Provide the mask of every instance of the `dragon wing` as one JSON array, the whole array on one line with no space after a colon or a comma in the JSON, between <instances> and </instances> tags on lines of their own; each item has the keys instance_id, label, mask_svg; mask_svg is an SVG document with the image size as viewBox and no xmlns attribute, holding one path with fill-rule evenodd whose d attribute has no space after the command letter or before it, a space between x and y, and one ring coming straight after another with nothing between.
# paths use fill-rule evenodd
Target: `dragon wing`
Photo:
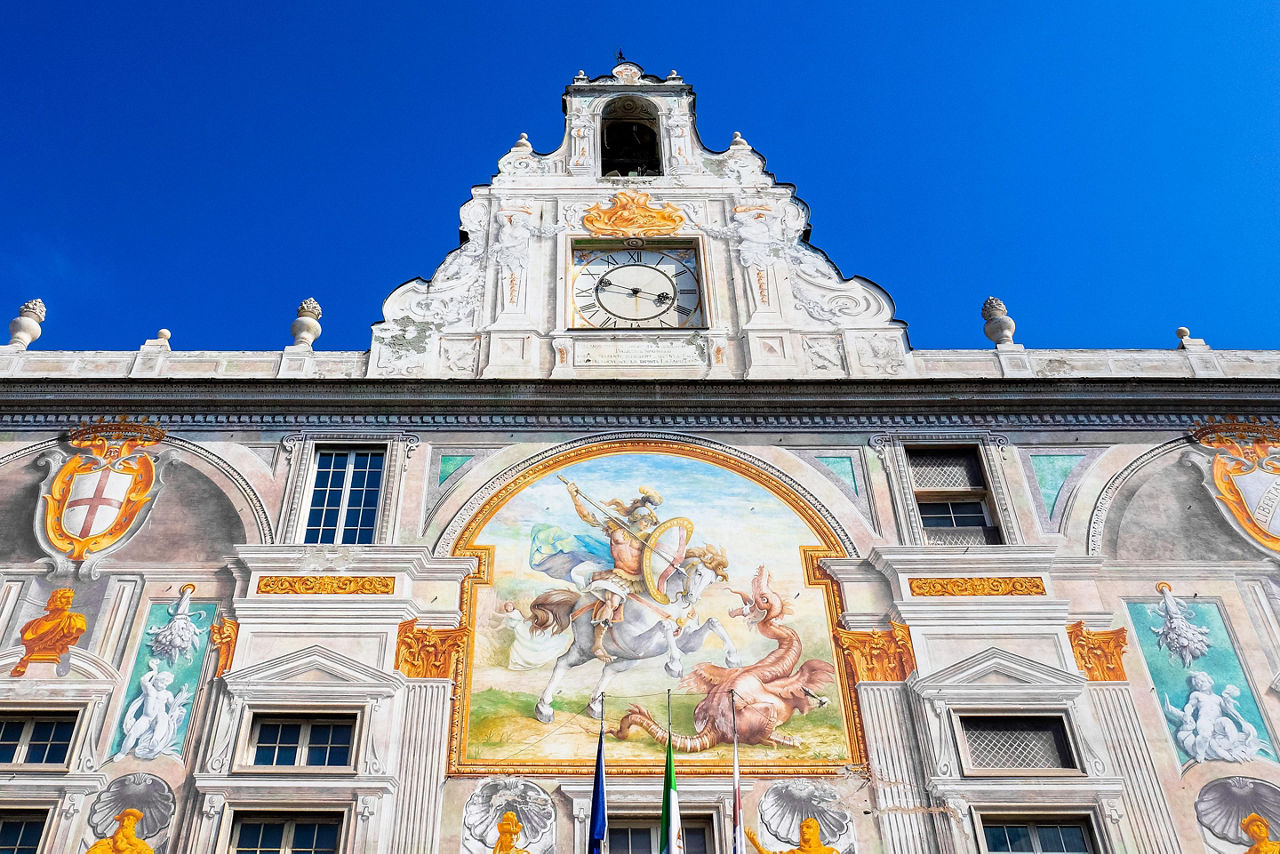
<instances>
[{"instance_id":1,"label":"dragon wing","mask_svg":"<svg viewBox=\"0 0 1280 854\"><path fill-rule=\"evenodd\" d=\"M812 659L803 663L797 671L793 674L770 681L766 685L768 691L778 696L792 698L801 696L805 689L817 691L834 681L836 672L834 666L828 662Z\"/></svg>"},{"instance_id":2,"label":"dragon wing","mask_svg":"<svg viewBox=\"0 0 1280 854\"><path fill-rule=\"evenodd\" d=\"M679 689L693 693L710 693L714 688L723 684L736 673L738 669L722 667L707 663L703 663L694 667L691 673L685 676L679 684Z\"/></svg>"}]
</instances>

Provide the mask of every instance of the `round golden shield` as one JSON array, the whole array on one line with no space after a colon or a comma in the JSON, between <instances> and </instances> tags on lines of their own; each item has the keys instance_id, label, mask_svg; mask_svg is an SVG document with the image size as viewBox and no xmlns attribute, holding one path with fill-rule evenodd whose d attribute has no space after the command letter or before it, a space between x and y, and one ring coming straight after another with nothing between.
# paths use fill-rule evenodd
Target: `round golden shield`
<instances>
[{"instance_id":1,"label":"round golden shield","mask_svg":"<svg viewBox=\"0 0 1280 854\"><path fill-rule=\"evenodd\" d=\"M683 517L674 517L661 523L646 537L641 564L645 586L650 596L659 604L670 604L670 599L663 590L666 576L684 561L686 548L692 535L694 526L691 520Z\"/></svg>"}]
</instances>

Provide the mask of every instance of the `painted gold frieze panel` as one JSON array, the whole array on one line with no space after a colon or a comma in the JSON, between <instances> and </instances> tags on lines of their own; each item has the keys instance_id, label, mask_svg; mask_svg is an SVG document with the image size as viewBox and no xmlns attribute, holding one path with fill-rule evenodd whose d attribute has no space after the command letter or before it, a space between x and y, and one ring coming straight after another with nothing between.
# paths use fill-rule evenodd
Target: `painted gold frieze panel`
<instances>
[{"instance_id":1,"label":"painted gold frieze panel","mask_svg":"<svg viewBox=\"0 0 1280 854\"><path fill-rule=\"evenodd\" d=\"M256 591L261 594L339 595L364 595L391 594L394 590L394 576L325 576L316 575L294 576L259 576Z\"/></svg>"},{"instance_id":2,"label":"painted gold frieze panel","mask_svg":"<svg viewBox=\"0 0 1280 854\"><path fill-rule=\"evenodd\" d=\"M968 577L956 578L916 577L909 579L909 590L912 595L929 597L936 596L1000 596L1023 595L1045 595L1046 591L1043 579L1039 577Z\"/></svg>"}]
</instances>

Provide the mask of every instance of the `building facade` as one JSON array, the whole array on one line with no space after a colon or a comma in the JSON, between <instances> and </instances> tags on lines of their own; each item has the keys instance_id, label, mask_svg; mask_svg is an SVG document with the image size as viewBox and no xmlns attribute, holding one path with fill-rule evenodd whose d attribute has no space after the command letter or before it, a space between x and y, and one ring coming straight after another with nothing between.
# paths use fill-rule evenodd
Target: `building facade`
<instances>
[{"instance_id":1,"label":"building facade","mask_svg":"<svg viewBox=\"0 0 1280 854\"><path fill-rule=\"evenodd\" d=\"M162 332L135 352L39 350L43 304L24 304L0 358L0 853L130 850L135 838L156 852L585 852L599 733L609 780L610 854L655 852L666 742L673 740L687 853L730 850L734 742L741 760L743 820L762 851L1261 853L1280 816L1280 591L1275 582L1280 550L1280 352L1215 351L1183 330L1169 350L1024 350L1000 301L981 306L991 350L915 350L887 292L866 278L847 278L807 240L808 209L739 134L719 152L698 139L690 86L623 62L602 78L579 73L565 91L566 136L554 152L539 155L523 135L460 210L464 241L433 274L393 290L364 353L316 350L322 310L307 299L283 351L182 352Z\"/></svg>"}]
</instances>

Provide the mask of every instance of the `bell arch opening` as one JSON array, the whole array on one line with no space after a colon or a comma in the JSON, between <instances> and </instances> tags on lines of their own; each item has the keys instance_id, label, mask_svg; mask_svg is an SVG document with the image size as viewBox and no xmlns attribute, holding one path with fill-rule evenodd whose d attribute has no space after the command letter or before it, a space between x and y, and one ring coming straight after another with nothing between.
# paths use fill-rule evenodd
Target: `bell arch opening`
<instances>
[{"instance_id":1,"label":"bell arch opening","mask_svg":"<svg viewBox=\"0 0 1280 854\"><path fill-rule=\"evenodd\" d=\"M662 175L662 163L659 118L656 107L645 99L633 96L620 96L608 102L601 115L601 168L603 177L639 177Z\"/></svg>"}]
</instances>

